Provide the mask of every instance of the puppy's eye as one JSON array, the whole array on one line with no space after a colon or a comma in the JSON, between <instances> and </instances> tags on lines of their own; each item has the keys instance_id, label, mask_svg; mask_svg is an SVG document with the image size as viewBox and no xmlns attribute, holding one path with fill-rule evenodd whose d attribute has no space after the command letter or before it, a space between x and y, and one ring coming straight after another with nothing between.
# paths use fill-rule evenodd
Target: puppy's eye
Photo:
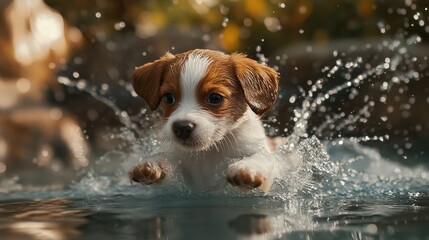
<instances>
[{"instance_id":1,"label":"puppy's eye","mask_svg":"<svg viewBox=\"0 0 429 240\"><path fill-rule=\"evenodd\" d=\"M217 106L221 104L223 102L224 98L224 97L216 93L214 93L209 95L207 100L208 104L212 105L213 106Z\"/></svg>"},{"instance_id":2,"label":"puppy's eye","mask_svg":"<svg viewBox=\"0 0 429 240\"><path fill-rule=\"evenodd\" d=\"M166 93L165 95L164 93L163 99L164 97L164 102L168 105L173 105L175 102L175 98L173 94L171 93Z\"/></svg>"}]
</instances>

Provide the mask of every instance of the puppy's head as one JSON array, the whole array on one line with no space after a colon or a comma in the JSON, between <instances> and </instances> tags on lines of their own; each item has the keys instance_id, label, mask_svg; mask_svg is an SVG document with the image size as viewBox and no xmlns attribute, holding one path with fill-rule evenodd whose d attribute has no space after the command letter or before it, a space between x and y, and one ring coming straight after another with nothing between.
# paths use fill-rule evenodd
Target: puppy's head
<instances>
[{"instance_id":1,"label":"puppy's head","mask_svg":"<svg viewBox=\"0 0 429 240\"><path fill-rule=\"evenodd\" d=\"M220 52L208 50L194 50L185 53L174 55L168 53L158 60L136 68L133 78L133 86L136 93L144 99L153 111L161 106L165 120L164 131L166 137L186 150L197 151L209 148L223 139L226 134L236 127L236 122L241 118L248 108L260 116L270 109L276 99L278 87L278 75L276 71L240 54L227 55Z\"/></svg>"}]
</instances>

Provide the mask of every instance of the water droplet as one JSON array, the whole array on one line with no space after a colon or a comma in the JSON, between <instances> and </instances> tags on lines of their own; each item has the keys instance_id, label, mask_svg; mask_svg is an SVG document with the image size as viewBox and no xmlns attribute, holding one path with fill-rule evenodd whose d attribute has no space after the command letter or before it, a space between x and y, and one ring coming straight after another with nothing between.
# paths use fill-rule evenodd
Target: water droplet
<instances>
[{"instance_id":1,"label":"water droplet","mask_svg":"<svg viewBox=\"0 0 429 240\"><path fill-rule=\"evenodd\" d=\"M123 30L121 29L125 28L126 25L125 22L122 21L114 24L114 29L120 31L118 30Z\"/></svg>"},{"instance_id":2,"label":"water droplet","mask_svg":"<svg viewBox=\"0 0 429 240\"><path fill-rule=\"evenodd\" d=\"M271 32L276 32L281 30L282 28L282 27L279 20L275 17L266 17L264 20L264 24L267 29Z\"/></svg>"},{"instance_id":3,"label":"water droplet","mask_svg":"<svg viewBox=\"0 0 429 240\"><path fill-rule=\"evenodd\" d=\"M109 90L109 85L107 83L103 83L101 86L101 88L104 92L105 91Z\"/></svg>"},{"instance_id":4,"label":"water droplet","mask_svg":"<svg viewBox=\"0 0 429 240\"><path fill-rule=\"evenodd\" d=\"M79 80L76 85L77 88L80 89L84 89L87 85L86 81L82 80Z\"/></svg>"},{"instance_id":5,"label":"water droplet","mask_svg":"<svg viewBox=\"0 0 429 240\"><path fill-rule=\"evenodd\" d=\"M386 91L387 90L389 85L388 84L387 82L383 82L380 87L381 92L382 91Z\"/></svg>"},{"instance_id":6,"label":"water droplet","mask_svg":"<svg viewBox=\"0 0 429 240\"><path fill-rule=\"evenodd\" d=\"M228 25L229 21L230 20L226 17L224 17L221 25L223 26L221 27L226 27Z\"/></svg>"},{"instance_id":7,"label":"water droplet","mask_svg":"<svg viewBox=\"0 0 429 240\"><path fill-rule=\"evenodd\" d=\"M251 27L253 22L251 18L245 18L243 21L244 26L247 27Z\"/></svg>"},{"instance_id":8,"label":"water droplet","mask_svg":"<svg viewBox=\"0 0 429 240\"><path fill-rule=\"evenodd\" d=\"M389 69L390 68L390 64L388 63L384 63L383 65L384 69Z\"/></svg>"},{"instance_id":9,"label":"water droplet","mask_svg":"<svg viewBox=\"0 0 429 240\"><path fill-rule=\"evenodd\" d=\"M408 142L406 143L405 144L405 148L407 149L411 149L412 145L412 143Z\"/></svg>"}]
</instances>

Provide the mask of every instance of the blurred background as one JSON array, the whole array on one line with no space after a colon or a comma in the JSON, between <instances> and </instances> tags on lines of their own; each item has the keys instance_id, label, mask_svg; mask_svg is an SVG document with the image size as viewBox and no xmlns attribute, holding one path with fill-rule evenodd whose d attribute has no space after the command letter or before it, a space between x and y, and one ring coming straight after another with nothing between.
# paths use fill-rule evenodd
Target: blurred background
<instances>
[{"instance_id":1,"label":"blurred background","mask_svg":"<svg viewBox=\"0 0 429 240\"><path fill-rule=\"evenodd\" d=\"M303 99L302 92L307 92L318 79L326 82L319 93L341 84L380 64L388 64L399 57L400 62L393 71L371 76L366 84L344 91L330 98L324 106L316 111L310 121L309 134L327 140L348 136L365 137L390 135L388 142L370 141L363 143L378 148L384 157L409 165L428 165L429 116L428 23L428 2L424 0L151 0L134 1L128 0L75 0L71 1L49 0L0 0L0 176L14 176L18 173L38 171L40 183L47 181L41 171L61 179L74 176L76 169L85 168L109 150L125 148L127 144L112 136L126 126L128 117L138 119L133 127L145 131L145 105L132 91L130 83L134 67L155 60L166 52L177 53L197 48L208 48L231 52L244 52L250 57L275 68L281 73L280 98L274 110L265 117L269 134L286 136L290 134L294 125L293 110L301 107ZM339 116L358 115L360 119L340 130L334 122L321 131L317 128L326 121L326 111ZM411 74L409 78L395 80L395 72ZM355 65L352 70L343 63ZM364 106L366 111L357 115Z\"/></svg>"}]
</instances>

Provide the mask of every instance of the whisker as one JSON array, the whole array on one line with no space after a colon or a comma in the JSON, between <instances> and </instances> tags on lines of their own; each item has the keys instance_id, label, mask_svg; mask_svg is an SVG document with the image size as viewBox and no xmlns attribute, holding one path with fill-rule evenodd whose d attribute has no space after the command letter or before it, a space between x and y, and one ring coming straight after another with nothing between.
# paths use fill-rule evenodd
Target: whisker
<instances>
[{"instance_id":1,"label":"whisker","mask_svg":"<svg viewBox=\"0 0 429 240\"><path fill-rule=\"evenodd\" d=\"M228 142L224 140L226 139L224 137L222 140L218 141L219 143L223 149L224 150L228 150Z\"/></svg>"},{"instance_id":2,"label":"whisker","mask_svg":"<svg viewBox=\"0 0 429 240\"><path fill-rule=\"evenodd\" d=\"M226 134L225 139L226 141L224 142L228 145L227 146L229 145L230 149L234 149L232 148L234 147L232 142L229 136L227 135Z\"/></svg>"},{"instance_id":3,"label":"whisker","mask_svg":"<svg viewBox=\"0 0 429 240\"><path fill-rule=\"evenodd\" d=\"M238 147L239 144L238 141L235 136L233 132L231 131L233 130L228 129L228 130L233 138L235 142L235 143Z\"/></svg>"}]
</instances>

